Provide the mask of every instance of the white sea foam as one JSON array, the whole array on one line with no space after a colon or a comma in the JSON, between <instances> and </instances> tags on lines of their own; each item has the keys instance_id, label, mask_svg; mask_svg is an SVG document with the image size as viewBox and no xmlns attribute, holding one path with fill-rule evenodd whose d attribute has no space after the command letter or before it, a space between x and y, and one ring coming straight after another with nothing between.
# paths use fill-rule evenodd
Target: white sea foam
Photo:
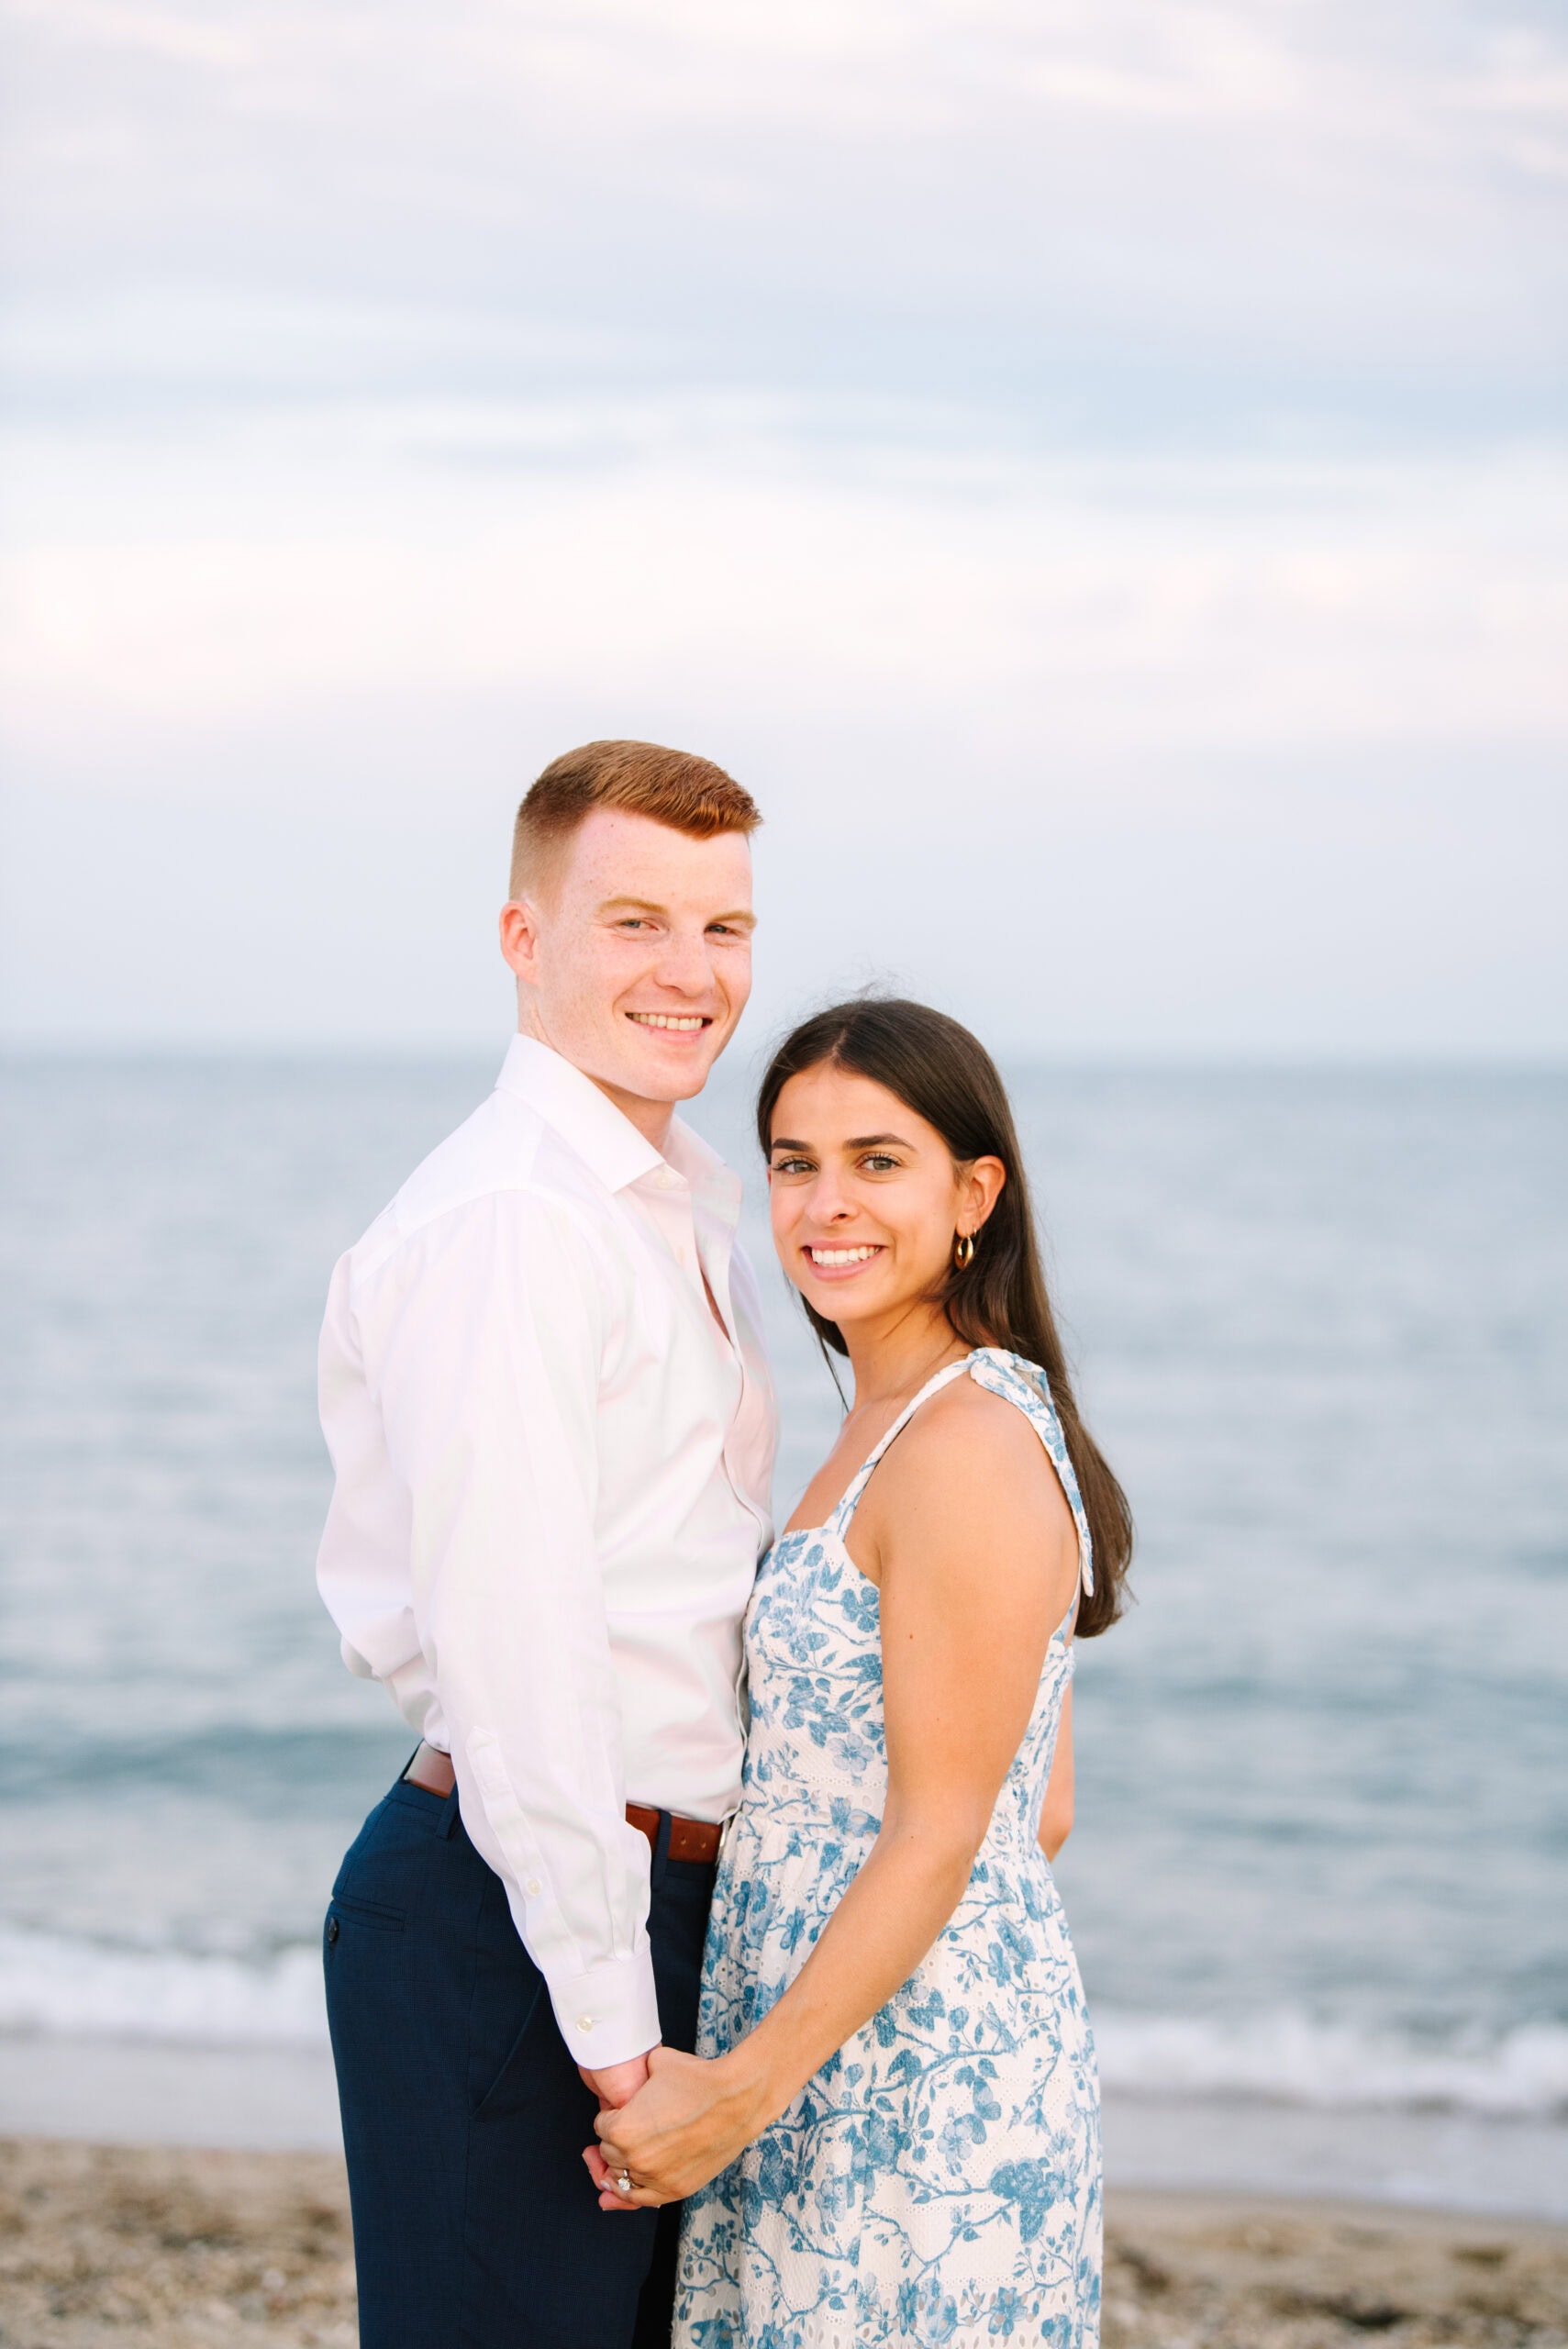
<instances>
[{"instance_id":1,"label":"white sea foam","mask_svg":"<svg viewBox=\"0 0 1568 2349\"><path fill-rule=\"evenodd\" d=\"M284 1948L267 1965L249 1964L232 1957L110 1946L0 1927L0 2032L215 2045L312 2045L326 2039L326 2023L320 1958L314 1947Z\"/></svg>"},{"instance_id":2,"label":"white sea foam","mask_svg":"<svg viewBox=\"0 0 1568 2349\"><path fill-rule=\"evenodd\" d=\"M1254 2098L1322 2109L1442 2108L1490 2116L1543 2119L1568 2115L1568 2028L1549 2021L1522 2025L1489 2039L1372 2031L1287 2010L1220 2019L1163 2017L1100 2009L1094 2016L1104 2082L1112 2090L1158 2096ZM287 1947L263 1965L230 1957L108 1946L0 1927L0 2032L241 2047L319 2045L327 2035L319 1954L313 1946Z\"/></svg>"},{"instance_id":3,"label":"white sea foam","mask_svg":"<svg viewBox=\"0 0 1568 2349\"><path fill-rule=\"evenodd\" d=\"M1094 2017L1103 2079L1115 2089L1152 2094L1255 2097L1320 2108L1441 2107L1495 2116L1545 2118L1568 2113L1568 2028L1551 2022L1523 2024L1489 2038L1458 2033L1440 2037L1361 2028L1286 2010L1226 2020L1142 2015L1097 2009Z\"/></svg>"}]
</instances>

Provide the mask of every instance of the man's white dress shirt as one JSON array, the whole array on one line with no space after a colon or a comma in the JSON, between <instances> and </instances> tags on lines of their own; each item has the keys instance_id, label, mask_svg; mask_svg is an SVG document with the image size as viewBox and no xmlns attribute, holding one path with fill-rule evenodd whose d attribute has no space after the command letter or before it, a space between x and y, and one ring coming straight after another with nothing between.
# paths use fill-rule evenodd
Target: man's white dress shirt
<instances>
[{"instance_id":1,"label":"man's white dress shirt","mask_svg":"<svg viewBox=\"0 0 1568 2349\"><path fill-rule=\"evenodd\" d=\"M740 1186L720 1161L677 1119L663 1157L584 1075L544 1044L515 1038L491 1098L425 1162L334 1272L320 1348L320 1414L337 1476L317 1573L350 1670L384 1682L413 1731L453 1758L464 1827L506 1887L520 1937L546 1979L565 2043L576 2061L596 2068L643 2052L661 2036L648 1939L650 1845L623 1815L628 1800L716 1822L738 1806L742 1754L740 1620L767 1539L775 1418L754 1277L735 1240Z\"/></svg>"}]
</instances>

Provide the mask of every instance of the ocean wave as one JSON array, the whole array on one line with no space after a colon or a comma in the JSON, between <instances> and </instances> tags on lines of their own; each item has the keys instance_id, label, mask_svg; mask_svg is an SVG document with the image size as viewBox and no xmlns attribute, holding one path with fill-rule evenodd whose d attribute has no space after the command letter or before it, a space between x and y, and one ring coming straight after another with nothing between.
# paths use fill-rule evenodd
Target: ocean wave
<instances>
[{"instance_id":1,"label":"ocean wave","mask_svg":"<svg viewBox=\"0 0 1568 2349\"><path fill-rule=\"evenodd\" d=\"M1249 2098L1324 2109L1442 2108L1485 2116L1545 2119L1568 2115L1568 2026L1548 2021L1523 2023L1489 2037L1456 2032L1441 2037L1362 2027L1283 2010L1227 2018L1173 2017L1096 2008L1094 2018L1103 2080L1112 2091L1166 2097ZM0 1926L0 2032L228 2046L321 2046L327 2034L319 1952L314 1946L287 1946L267 1961L109 1945Z\"/></svg>"},{"instance_id":2,"label":"ocean wave","mask_svg":"<svg viewBox=\"0 0 1568 2349\"><path fill-rule=\"evenodd\" d=\"M1291 2009L1227 2019L1181 2018L1095 2009L1094 2023L1104 2083L1115 2090L1162 2096L1245 2097L1327 2109L1378 2108L1447 2109L1490 2116L1545 2119L1568 2115L1568 2027L1551 2021L1527 2022L1488 2036L1470 2032L1431 2035L1325 2021Z\"/></svg>"},{"instance_id":3,"label":"ocean wave","mask_svg":"<svg viewBox=\"0 0 1568 2349\"><path fill-rule=\"evenodd\" d=\"M302 2046L325 2043L327 2032L320 1955L315 1947L284 1947L270 1962L256 1964L228 1956L114 1946L0 1927L0 2032L227 2045Z\"/></svg>"}]
</instances>

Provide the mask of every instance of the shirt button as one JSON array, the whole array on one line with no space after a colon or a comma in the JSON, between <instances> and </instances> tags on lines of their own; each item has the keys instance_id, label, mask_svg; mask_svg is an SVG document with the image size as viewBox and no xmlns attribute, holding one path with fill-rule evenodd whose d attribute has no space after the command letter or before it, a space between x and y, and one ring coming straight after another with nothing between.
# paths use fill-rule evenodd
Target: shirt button
<instances>
[{"instance_id":1,"label":"shirt button","mask_svg":"<svg viewBox=\"0 0 1568 2349\"><path fill-rule=\"evenodd\" d=\"M527 1881L526 1889L530 1896L536 1896L539 1893L541 1888L539 1880L536 1877L531 1877Z\"/></svg>"},{"instance_id":2,"label":"shirt button","mask_svg":"<svg viewBox=\"0 0 1568 2349\"><path fill-rule=\"evenodd\" d=\"M577 2019L577 2028L585 2032L591 2031L594 2020L590 2015L580 2015Z\"/></svg>"},{"instance_id":3,"label":"shirt button","mask_svg":"<svg viewBox=\"0 0 1568 2349\"><path fill-rule=\"evenodd\" d=\"M327 1921L326 1937L328 1945L335 1944L339 1939L340 1928L339 1919L335 1915Z\"/></svg>"}]
</instances>

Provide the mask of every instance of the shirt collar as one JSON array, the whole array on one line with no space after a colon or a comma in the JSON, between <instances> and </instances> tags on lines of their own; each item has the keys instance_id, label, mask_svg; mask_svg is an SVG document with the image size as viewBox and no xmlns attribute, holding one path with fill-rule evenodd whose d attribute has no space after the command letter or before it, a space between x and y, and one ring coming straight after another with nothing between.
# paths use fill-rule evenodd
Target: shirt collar
<instances>
[{"instance_id":1,"label":"shirt collar","mask_svg":"<svg viewBox=\"0 0 1568 2349\"><path fill-rule=\"evenodd\" d=\"M732 1228L739 1222L742 1189L737 1177L712 1148L679 1119L673 1119L663 1157L587 1075L548 1045L520 1034L512 1038L496 1086L526 1101L578 1154L611 1192L622 1189L667 1164L684 1177L696 1204Z\"/></svg>"},{"instance_id":2,"label":"shirt collar","mask_svg":"<svg viewBox=\"0 0 1568 2349\"><path fill-rule=\"evenodd\" d=\"M496 1087L526 1101L578 1154L611 1192L624 1188L662 1163L659 1152L615 1106L589 1077L550 1047L530 1037L517 1035L511 1040Z\"/></svg>"},{"instance_id":3,"label":"shirt collar","mask_svg":"<svg viewBox=\"0 0 1568 2349\"><path fill-rule=\"evenodd\" d=\"M679 1118L673 1118L664 1154L666 1162L685 1178L695 1203L732 1229L739 1225L742 1191L740 1179L713 1149Z\"/></svg>"}]
</instances>

